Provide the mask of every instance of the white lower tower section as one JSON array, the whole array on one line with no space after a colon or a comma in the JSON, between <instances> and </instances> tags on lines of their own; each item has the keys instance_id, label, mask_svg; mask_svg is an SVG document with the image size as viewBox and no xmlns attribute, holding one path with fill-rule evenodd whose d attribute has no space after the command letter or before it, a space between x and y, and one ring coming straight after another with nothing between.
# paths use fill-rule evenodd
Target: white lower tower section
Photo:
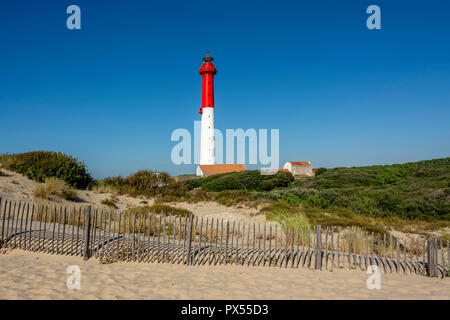
<instances>
[{"instance_id":1,"label":"white lower tower section","mask_svg":"<svg viewBox=\"0 0 450 320\"><path fill-rule=\"evenodd\" d=\"M210 107L204 107L201 120L201 137L200 160L200 164L203 165L215 164L216 160L215 159L215 146L214 123L214 108Z\"/></svg>"}]
</instances>

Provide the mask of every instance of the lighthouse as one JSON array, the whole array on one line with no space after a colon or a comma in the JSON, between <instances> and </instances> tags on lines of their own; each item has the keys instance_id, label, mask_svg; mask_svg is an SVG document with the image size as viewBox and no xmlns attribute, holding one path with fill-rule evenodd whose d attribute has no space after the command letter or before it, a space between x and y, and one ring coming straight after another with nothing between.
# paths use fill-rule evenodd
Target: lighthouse
<instances>
[{"instance_id":1,"label":"lighthouse","mask_svg":"<svg viewBox=\"0 0 450 320\"><path fill-rule=\"evenodd\" d=\"M246 169L243 164L216 164L216 153L214 125L214 77L217 71L212 62L213 58L208 51L203 58L203 64L199 71L202 78L202 104L199 112L201 116L200 161L195 174L202 177L217 174L245 171Z\"/></svg>"},{"instance_id":2,"label":"lighthouse","mask_svg":"<svg viewBox=\"0 0 450 320\"><path fill-rule=\"evenodd\" d=\"M201 116L201 136L200 159L200 165L212 165L216 164L215 153L214 117L214 76L217 71L212 62L213 58L208 51L203 58L203 64L199 71L202 78L202 104L199 112Z\"/></svg>"}]
</instances>

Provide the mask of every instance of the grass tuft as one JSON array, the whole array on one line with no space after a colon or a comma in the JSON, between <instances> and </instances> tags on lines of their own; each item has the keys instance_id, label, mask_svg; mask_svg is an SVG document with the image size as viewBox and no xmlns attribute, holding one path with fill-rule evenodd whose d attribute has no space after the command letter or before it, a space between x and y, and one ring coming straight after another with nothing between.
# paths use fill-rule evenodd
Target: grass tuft
<instances>
[{"instance_id":1,"label":"grass tuft","mask_svg":"<svg viewBox=\"0 0 450 320\"><path fill-rule=\"evenodd\" d=\"M101 204L111 207L116 209L117 207L114 201L113 200L105 199L101 201Z\"/></svg>"},{"instance_id":2,"label":"grass tuft","mask_svg":"<svg viewBox=\"0 0 450 320\"><path fill-rule=\"evenodd\" d=\"M47 178L44 185L41 184L37 185L34 191L34 196L38 198L47 199L52 196L60 198L67 200L72 201L76 200L77 196L77 192L72 188L65 182L56 178L52 177L51 178Z\"/></svg>"},{"instance_id":3,"label":"grass tuft","mask_svg":"<svg viewBox=\"0 0 450 320\"><path fill-rule=\"evenodd\" d=\"M128 213L145 214L152 213L169 215L184 216L188 216L193 214L192 212L188 210L183 208L179 208L167 205L161 204L155 204L151 206L136 207L127 210Z\"/></svg>"},{"instance_id":4,"label":"grass tuft","mask_svg":"<svg viewBox=\"0 0 450 320\"><path fill-rule=\"evenodd\" d=\"M293 227L297 229L307 228L310 224L308 217L302 211L300 207L291 206L288 202L275 202L261 210L266 214L266 218L270 221L275 221L279 223L284 227L286 226L290 228Z\"/></svg>"}]
</instances>

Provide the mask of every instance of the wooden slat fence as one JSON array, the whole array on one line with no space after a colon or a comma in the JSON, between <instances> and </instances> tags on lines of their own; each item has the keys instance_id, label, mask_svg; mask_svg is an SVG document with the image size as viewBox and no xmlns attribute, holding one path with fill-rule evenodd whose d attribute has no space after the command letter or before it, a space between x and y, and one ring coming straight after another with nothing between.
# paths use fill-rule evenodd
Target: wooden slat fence
<instances>
[{"instance_id":1,"label":"wooden slat fence","mask_svg":"<svg viewBox=\"0 0 450 320\"><path fill-rule=\"evenodd\" d=\"M434 276L449 276L450 248L448 240L419 236L394 236L390 234L380 234L354 229L341 229L336 227L306 226L289 226L271 222L258 222L238 221L196 216L179 216L151 213L132 213L80 205L68 207L57 204L41 204L33 202L0 199L0 247L16 248L53 254L81 256L85 259L96 257L106 262L125 261L172 263L194 265L209 265L226 264L288 268L304 267L325 270L344 268L367 270L369 265L377 265L384 273L413 273Z\"/></svg>"}]
</instances>

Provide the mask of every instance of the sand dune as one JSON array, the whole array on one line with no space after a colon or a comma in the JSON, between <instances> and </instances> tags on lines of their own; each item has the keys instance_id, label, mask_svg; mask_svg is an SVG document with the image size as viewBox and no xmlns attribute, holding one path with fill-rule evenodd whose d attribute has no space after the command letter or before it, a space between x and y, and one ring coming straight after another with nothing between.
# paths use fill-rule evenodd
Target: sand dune
<instances>
[{"instance_id":1,"label":"sand dune","mask_svg":"<svg viewBox=\"0 0 450 320\"><path fill-rule=\"evenodd\" d=\"M381 274L381 289L368 290L366 284L367 274L358 270L315 271L306 269L289 269L261 267L221 266L184 266L168 264L128 263L99 264L98 260L92 259L85 261L78 257L58 256L14 250L0 255L0 299L450 299L450 278L440 279L413 275ZM66 286L67 277L66 270L69 265L78 265L81 270L81 290L69 290Z\"/></svg>"},{"instance_id":2,"label":"sand dune","mask_svg":"<svg viewBox=\"0 0 450 320\"><path fill-rule=\"evenodd\" d=\"M178 202L169 204L174 206L187 209L199 216L220 218L229 219L236 219L248 221L265 221L265 215L257 215L259 210L252 208L245 208L227 207L214 202L204 202L196 203ZM0 177L0 198L16 200L41 200L35 198L33 194L35 189L40 184L21 174L2 168L0 164L0 170L3 174ZM110 208L102 204L102 200L109 200L114 196L116 200L117 209L124 210L135 207L150 206L154 204L154 199L143 197L133 197L126 195L120 195L107 192L99 192L87 190L77 190L77 198L85 204L89 204L101 207ZM71 205L74 203L60 199L60 203Z\"/></svg>"}]
</instances>

